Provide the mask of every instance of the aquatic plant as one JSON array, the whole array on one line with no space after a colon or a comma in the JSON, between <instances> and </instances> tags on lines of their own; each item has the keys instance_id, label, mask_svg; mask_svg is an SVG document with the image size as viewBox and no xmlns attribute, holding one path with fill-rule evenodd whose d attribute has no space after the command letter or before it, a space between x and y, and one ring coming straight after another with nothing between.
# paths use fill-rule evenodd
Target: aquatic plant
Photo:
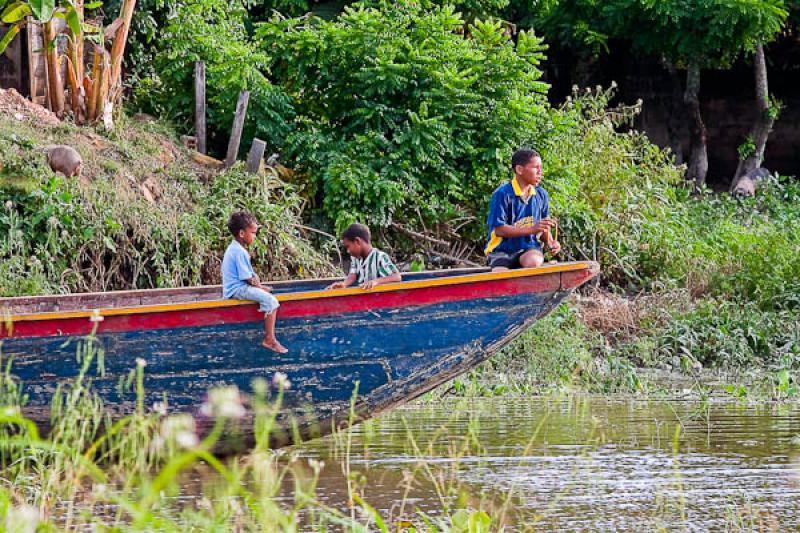
<instances>
[{"instance_id":1,"label":"aquatic plant","mask_svg":"<svg viewBox=\"0 0 800 533\"><path fill-rule=\"evenodd\" d=\"M342 529L350 531L390 531L392 522L370 505L358 472L350 466L352 420L331 440L348 481L348 505L345 510L326 504L316 496L316 485L325 463L302 457L298 449L269 449L269 443L279 429L276 418L281 411L283 392L292 386L285 376L276 374L271 383L257 382L249 402L257 443L251 452L239 457L219 458L211 453L224 433L229 434L244 416L243 398L235 387L211 390L201 411L213 421L212 427L201 434L191 414L169 414L167 402L145 407L143 386L146 361L140 360L123 386L136 390L136 409L113 421L101 401L91 390L92 371L102 371L103 352L92 335L77 346L81 370L75 380L58 389L52 405L52 427L46 436L21 413L24 401L7 365L0 393L0 520L8 531L65 531L88 528L121 531L147 531L226 530L267 532ZM458 504L441 516L415 516L406 531L426 524L430 531L486 532L494 521L485 511ZM175 499L192 476L203 476L195 500ZM283 497L287 484L293 486L290 500Z\"/></svg>"}]
</instances>

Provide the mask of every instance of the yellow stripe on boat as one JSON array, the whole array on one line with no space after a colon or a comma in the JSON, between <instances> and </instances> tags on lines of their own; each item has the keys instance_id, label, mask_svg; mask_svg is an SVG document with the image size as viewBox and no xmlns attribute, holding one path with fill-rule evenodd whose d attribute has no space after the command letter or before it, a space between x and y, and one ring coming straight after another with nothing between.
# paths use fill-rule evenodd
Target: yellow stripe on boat
<instances>
[{"instance_id":1,"label":"yellow stripe on boat","mask_svg":"<svg viewBox=\"0 0 800 533\"><path fill-rule=\"evenodd\" d=\"M571 262L532 268L511 270L498 272L490 272L414 281L400 282L383 285L367 290L356 287L328 290L317 290L275 295L280 302L288 302L407 290L411 290L488 281L529 277L588 269L592 263L584 262ZM103 317L108 316L132 315L203 309L223 308L254 303L246 300L219 299L196 302L125 307L93 310L88 310L11 315L5 318L13 322L81 318L90 318L98 315Z\"/></svg>"}]
</instances>

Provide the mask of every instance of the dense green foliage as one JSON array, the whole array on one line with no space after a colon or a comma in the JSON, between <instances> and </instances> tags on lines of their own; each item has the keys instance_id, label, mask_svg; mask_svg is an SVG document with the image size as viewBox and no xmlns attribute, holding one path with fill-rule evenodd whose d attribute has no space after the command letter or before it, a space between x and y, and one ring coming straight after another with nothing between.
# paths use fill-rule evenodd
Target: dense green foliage
<instances>
[{"instance_id":1,"label":"dense green foliage","mask_svg":"<svg viewBox=\"0 0 800 533\"><path fill-rule=\"evenodd\" d=\"M653 2L646 0L615 0L600 2L589 0L547 0L540 3L535 26L556 42L590 50L596 53L607 49L609 38L630 42L635 49L646 54L664 57L676 63L698 62L705 67L716 67L729 64L744 52L752 51L757 42L769 42L779 33L787 18L787 6L785 0L726 0L711 2L703 0L673 0Z\"/></svg>"},{"instance_id":2,"label":"dense green foliage","mask_svg":"<svg viewBox=\"0 0 800 533\"><path fill-rule=\"evenodd\" d=\"M167 165L163 158L175 158L175 148L156 126L127 124L123 135L104 140L82 135L77 128L64 126L54 130L37 130L14 121L8 128L0 126L0 159L5 163L0 182L0 295L176 286L216 282L219 278L219 264L229 237L225 226L231 210L242 207L251 210L266 227L267 242L258 241L254 250L254 263L268 278L276 279L331 271L319 254L298 233L301 199L276 179L247 174L238 166L208 182L181 155ZM42 145L65 139L85 153L84 179L56 175L46 166ZM159 201L149 202L140 188L147 178L159 182Z\"/></svg>"},{"instance_id":3,"label":"dense green foliage","mask_svg":"<svg viewBox=\"0 0 800 533\"><path fill-rule=\"evenodd\" d=\"M778 372L800 370L800 222L800 187L794 181L783 178L770 181L757 198L741 201L726 196L686 198L679 195L654 216L644 217L618 232L605 259L618 261L616 265L605 265L608 280L627 283L626 288L651 295L641 305L630 299L631 306L640 308L632 312L619 301L598 315L607 319L588 321L611 323L595 330L578 321L576 314L586 311L585 304L561 310L536 326L493 362L503 376L514 375L514 368L526 370L510 383L517 386L528 384L538 387L568 386L600 390L637 390L639 384L629 365L691 371L698 366L736 369L768 368Z\"/></svg>"},{"instance_id":4,"label":"dense green foliage","mask_svg":"<svg viewBox=\"0 0 800 533\"><path fill-rule=\"evenodd\" d=\"M697 309L686 315L676 316L674 321L658 335L658 352L667 356L674 354L689 357L705 365L727 368L757 368L766 366L774 368L785 368L797 370L800 366L800 322L796 311L763 311L754 305L725 300L710 299L700 303Z\"/></svg>"},{"instance_id":5,"label":"dense green foliage","mask_svg":"<svg viewBox=\"0 0 800 533\"><path fill-rule=\"evenodd\" d=\"M246 26L247 14L242 3L211 0L192 0L175 5L176 12L159 34L159 50L155 58L154 66L159 76L144 79L136 87L135 98L138 105L159 116L168 118L186 129L191 127L194 114L194 62L203 59L206 63L209 142L218 153L224 153L239 93L243 90L250 91L248 114L242 149L246 150L255 134L274 147L281 144L290 129L294 114L288 97L279 89L273 86L267 77L269 56L259 51L250 39Z\"/></svg>"},{"instance_id":6,"label":"dense green foliage","mask_svg":"<svg viewBox=\"0 0 800 533\"><path fill-rule=\"evenodd\" d=\"M316 17L288 18L214 0L189 0L170 4L170 22L158 38L156 76L138 84L137 102L186 126L191 117L193 61L204 58L209 71L209 126L223 143L239 90L252 91L244 148L254 134L268 141L292 170L292 187L275 201L277 182L264 183L235 170L207 183L180 167L166 170L175 180L155 207L122 189L117 179L95 179L91 187L51 175L25 135L3 137L4 181L16 191L3 208L1 222L8 230L2 270L6 293L173 285L213 280L226 237L223 231L227 208L246 205L271 224L277 242L257 249L256 259L272 278L324 270L318 258L296 234L301 201L295 190L312 200L312 223L328 230L359 219L378 230L398 222L418 230L440 226L457 227L457 239L481 249L488 198L495 187L509 178L508 159L515 147L533 145L543 153L545 187L549 191L564 250L562 259L597 259L603 266L603 285L629 294L684 290L693 296L691 310L681 309L669 329L662 322L650 329L637 363L652 364L678 353L704 364L778 363L797 350L792 338L800 297L799 188L787 179L770 181L754 201L711 196L691 197L670 154L630 127L640 105L611 107L614 88L577 91L559 108L546 103L539 65L543 58L542 40L528 32L511 39L500 22L477 19L470 24L450 6L414 2L356 4L328 20ZM142 136L137 141L118 139L124 162L158 148ZM95 163L108 178L120 175L120 156ZM549 2L542 16L554 16L569 3ZM409 255L417 251L412 241L390 243ZM620 358L635 352L630 346L620 346ZM604 6L607 11L627 4L621 1ZM590 12L580 9L568 15L580 18ZM135 176L140 183L153 169Z\"/></svg>"},{"instance_id":7,"label":"dense green foliage","mask_svg":"<svg viewBox=\"0 0 800 533\"><path fill-rule=\"evenodd\" d=\"M286 151L322 194L324 213L340 228L356 219L384 227L394 219L436 224L467 216L477 216L483 209L486 197L507 174L508 154L518 145L533 140L544 115L546 87L540 79L541 41L530 33L521 33L514 44L499 23L476 21L467 27L451 7L423 9L411 3L400 3L385 9L350 7L334 21L289 19L273 21L258 28L258 40L265 51L273 55L273 75L293 98L298 113L297 128L286 140Z\"/></svg>"},{"instance_id":8,"label":"dense green foliage","mask_svg":"<svg viewBox=\"0 0 800 533\"><path fill-rule=\"evenodd\" d=\"M553 214L560 222L560 237L567 258L599 260L603 265L606 282L632 288L647 281L639 277L637 259L643 241L641 233L648 224L659 225L665 223L677 203L686 196L681 187L681 169L673 164L670 154L654 145L642 133L634 131L619 133L619 127L629 123L639 110L639 106L608 108L614 90L598 89L582 93L576 92L564 106L550 112L550 119L538 145L543 155L544 165L543 186L550 192Z\"/></svg>"},{"instance_id":9,"label":"dense green foliage","mask_svg":"<svg viewBox=\"0 0 800 533\"><path fill-rule=\"evenodd\" d=\"M348 8L332 22L317 18L273 19L258 26L255 40L246 34L244 12L212 0L192 0L180 5L174 23L164 31L163 48L157 59L158 77L139 86L139 102L184 123L190 115L192 64L197 58L207 61L211 95L209 123L212 131L226 132L238 92L246 87L252 92L245 146L254 133L279 149L321 201L324 214L338 229L356 219L384 227L396 219L435 224L468 217L479 220L486 197L506 175L508 155L518 145L535 141L546 110L546 85L540 82L541 40L525 32L512 41L498 22L476 21L468 26L451 7L422 8L412 2L389 6ZM472 238L480 234L479 224L471 225Z\"/></svg>"}]
</instances>

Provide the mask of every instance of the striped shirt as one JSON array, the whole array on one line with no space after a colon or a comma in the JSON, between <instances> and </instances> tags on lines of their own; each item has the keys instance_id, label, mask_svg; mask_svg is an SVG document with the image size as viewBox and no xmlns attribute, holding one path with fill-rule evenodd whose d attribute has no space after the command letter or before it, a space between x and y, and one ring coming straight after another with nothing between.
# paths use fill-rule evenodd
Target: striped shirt
<instances>
[{"instance_id":1,"label":"striped shirt","mask_svg":"<svg viewBox=\"0 0 800 533\"><path fill-rule=\"evenodd\" d=\"M388 276L399 271L390 258L386 253L375 248L370 253L366 258L361 258L351 257L351 264L349 273L357 275L357 283L362 284L372 280Z\"/></svg>"}]
</instances>

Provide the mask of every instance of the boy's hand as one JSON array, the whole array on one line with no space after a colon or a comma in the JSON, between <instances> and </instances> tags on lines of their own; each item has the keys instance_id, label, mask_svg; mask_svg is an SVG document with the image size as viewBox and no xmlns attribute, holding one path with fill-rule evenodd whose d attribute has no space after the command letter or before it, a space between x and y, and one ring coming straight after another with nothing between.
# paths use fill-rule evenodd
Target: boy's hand
<instances>
[{"instance_id":1,"label":"boy's hand","mask_svg":"<svg viewBox=\"0 0 800 533\"><path fill-rule=\"evenodd\" d=\"M561 250L561 246L559 242L555 240L551 240L548 244L549 249L552 254L556 254Z\"/></svg>"},{"instance_id":2,"label":"boy's hand","mask_svg":"<svg viewBox=\"0 0 800 533\"><path fill-rule=\"evenodd\" d=\"M333 283L326 287L327 290L335 289L339 289L346 288L345 282L343 281L339 281Z\"/></svg>"},{"instance_id":3,"label":"boy's hand","mask_svg":"<svg viewBox=\"0 0 800 533\"><path fill-rule=\"evenodd\" d=\"M549 232L550 228L555 226L555 222L550 219L543 219L538 221L535 225L531 227L531 235L536 235L540 233Z\"/></svg>"},{"instance_id":4,"label":"boy's hand","mask_svg":"<svg viewBox=\"0 0 800 533\"><path fill-rule=\"evenodd\" d=\"M366 282L360 286L362 289L367 290L371 289L379 285L379 283L375 280L371 280Z\"/></svg>"}]
</instances>

